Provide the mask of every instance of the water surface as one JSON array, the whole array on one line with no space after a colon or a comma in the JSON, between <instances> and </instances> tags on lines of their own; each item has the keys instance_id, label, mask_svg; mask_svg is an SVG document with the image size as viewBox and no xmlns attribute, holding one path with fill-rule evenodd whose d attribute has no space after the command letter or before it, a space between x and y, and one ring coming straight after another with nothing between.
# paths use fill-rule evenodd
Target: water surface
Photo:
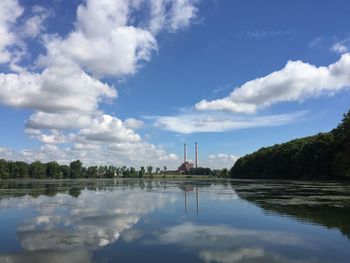
<instances>
[{"instance_id":1,"label":"water surface","mask_svg":"<svg viewBox=\"0 0 350 263\"><path fill-rule=\"evenodd\" d=\"M148 180L77 180L73 181L0 181L0 262L124 262L217 262L221 263L238 262L350 262L350 185L342 183L288 182L264 181L183 181Z\"/></svg>"}]
</instances>

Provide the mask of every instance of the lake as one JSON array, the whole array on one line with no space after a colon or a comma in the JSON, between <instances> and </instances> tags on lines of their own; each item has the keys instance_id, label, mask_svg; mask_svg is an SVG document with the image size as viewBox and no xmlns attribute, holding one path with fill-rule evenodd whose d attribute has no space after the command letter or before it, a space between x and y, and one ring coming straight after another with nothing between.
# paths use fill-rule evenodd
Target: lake
<instances>
[{"instance_id":1,"label":"lake","mask_svg":"<svg viewBox=\"0 0 350 263\"><path fill-rule=\"evenodd\" d=\"M137 180L117 179L113 180L34 181L0 181L0 262L45 262L58 263L85 262L217 262L221 263L238 262L286 262L290 263L307 262L350 262L350 184L334 182L292 182L241 180L232 181L218 180Z\"/></svg>"}]
</instances>

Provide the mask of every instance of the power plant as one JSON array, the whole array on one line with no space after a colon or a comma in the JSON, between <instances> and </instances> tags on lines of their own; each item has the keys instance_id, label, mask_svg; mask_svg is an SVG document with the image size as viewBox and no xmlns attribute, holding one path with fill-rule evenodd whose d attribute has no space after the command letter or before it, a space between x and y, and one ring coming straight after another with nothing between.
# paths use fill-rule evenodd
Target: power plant
<instances>
[{"instance_id":1,"label":"power plant","mask_svg":"<svg viewBox=\"0 0 350 263\"><path fill-rule=\"evenodd\" d=\"M184 173L188 171L194 167L193 163L188 162L187 159L187 144L184 144L184 161L180 166L178 169L179 174L180 173ZM198 168L198 144L196 141L195 145L195 168Z\"/></svg>"}]
</instances>

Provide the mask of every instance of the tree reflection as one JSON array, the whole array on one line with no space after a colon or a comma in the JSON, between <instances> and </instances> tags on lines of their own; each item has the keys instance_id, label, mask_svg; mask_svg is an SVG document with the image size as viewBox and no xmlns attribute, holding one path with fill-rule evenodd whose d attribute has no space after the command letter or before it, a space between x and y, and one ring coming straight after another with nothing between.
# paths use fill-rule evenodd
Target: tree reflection
<instances>
[{"instance_id":1,"label":"tree reflection","mask_svg":"<svg viewBox=\"0 0 350 263\"><path fill-rule=\"evenodd\" d=\"M341 183L318 183L298 182L250 181L231 181L232 187L236 192L240 198L249 201L262 208L267 212L291 217L300 220L315 224L319 224L328 228L336 228L340 230L342 234L350 238L350 227L349 223L350 213L350 185Z\"/></svg>"}]
</instances>

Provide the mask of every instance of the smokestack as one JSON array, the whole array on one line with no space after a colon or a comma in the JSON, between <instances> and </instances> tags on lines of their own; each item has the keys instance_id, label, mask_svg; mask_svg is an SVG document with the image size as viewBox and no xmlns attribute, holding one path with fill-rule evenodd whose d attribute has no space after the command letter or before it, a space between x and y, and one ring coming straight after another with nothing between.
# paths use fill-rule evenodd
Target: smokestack
<instances>
[{"instance_id":1,"label":"smokestack","mask_svg":"<svg viewBox=\"0 0 350 263\"><path fill-rule=\"evenodd\" d=\"M188 162L187 161L187 146L188 145L184 144L184 163Z\"/></svg>"},{"instance_id":2,"label":"smokestack","mask_svg":"<svg viewBox=\"0 0 350 263\"><path fill-rule=\"evenodd\" d=\"M196 141L195 146L195 167L198 168L198 144Z\"/></svg>"}]
</instances>

